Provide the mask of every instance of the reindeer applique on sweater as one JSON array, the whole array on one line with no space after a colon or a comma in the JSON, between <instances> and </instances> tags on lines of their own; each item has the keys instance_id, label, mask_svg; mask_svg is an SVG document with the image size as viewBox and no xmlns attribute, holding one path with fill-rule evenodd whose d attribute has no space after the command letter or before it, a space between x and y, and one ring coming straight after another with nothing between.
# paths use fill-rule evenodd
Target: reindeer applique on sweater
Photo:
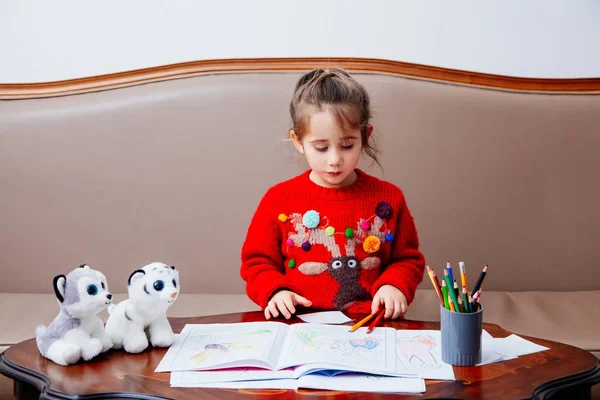
<instances>
[{"instance_id":1,"label":"reindeer applique on sweater","mask_svg":"<svg viewBox=\"0 0 600 400\"><path fill-rule=\"evenodd\" d=\"M357 300L371 300L371 295L359 282L361 269L372 270L380 268L381 262L380 258L372 254L360 261L356 254L356 247L361 245L366 253L373 254L378 251L382 243L393 241L393 236L387 228L385 218L391 214L391 208L388 203L382 202L377 205L377 213L367 220L359 219L356 224L356 229L349 228L337 233L334 228L327 225L327 217L321 218L317 211L311 210L302 215L298 213L294 213L289 216L289 222L293 227L293 231L289 232L287 241L288 253L292 253L291 248L299 248L308 252L313 245L323 245L331 253L331 259L327 262L306 261L296 267L303 275L318 275L327 271L340 285L334 299L334 307L339 310L345 310ZM344 244L342 251L337 241L342 236ZM287 221L287 216L279 216L282 223ZM292 257L290 261L293 268L295 261Z\"/></svg>"}]
</instances>

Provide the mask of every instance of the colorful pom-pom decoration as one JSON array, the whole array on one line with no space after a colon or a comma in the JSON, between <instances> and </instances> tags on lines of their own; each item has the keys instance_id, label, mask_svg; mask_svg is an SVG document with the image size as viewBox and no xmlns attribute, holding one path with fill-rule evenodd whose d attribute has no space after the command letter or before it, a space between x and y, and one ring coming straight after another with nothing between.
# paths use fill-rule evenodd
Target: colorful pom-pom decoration
<instances>
[{"instance_id":1,"label":"colorful pom-pom decoration","mask_svg":"<svg viewBox=\"0 0 600 400\"><path fill-rule=\"evenodd\" d=\"M286 242L286 244L290 247L294 246L294 241L290 238L288 238Z\"/></svg>"},{"instance_id":2,"label":"colorful pom-pom decoration","mask_svg":"<svg viewBox=\"0 0 600 400\"><path fill-rule=\"evenodd\" d=\"M278 219L282 222L286 222L288 219L287 215L286 215L282 213L283 214L279 214Z\"/></svg>"},{"instance_id":3,"label":"colorful pom-pom decoration","mask_svg":"<svg viewBox=\"0 0 600 400\"><path fill-rule=\"evenodd\" d=\"M385 241L388 242L392 242L394 238L394 235L390 233L387 233L385 236Z\"/></svg>"},{"instance_id":4,"label":"colorful pom-pom decoration","mask_svg":"<svg viewBox=\"0 0 600 400\"><path fill-rule=\"evenodd\" d=\"M376 215L385 220L389 218L391 216L392 212L392 208L390 204L384 201L378 203L375 209L375 211Z\"/></svg>"},{"instance_id":5,"label":"colorful pom-pom decoration","mask_svg":"<svg viewBox=\"0 0 600 400\"><path fill-rule=\"evenodd\" d=\"M311 210L306 212L303 216L303 225L311 229L316 228L319 224L320 220L320 216L318 212L313 210Z\"/></svg>"},{"instance_id":6,"label":"colorful pom-pom decoration","mask_svg":"<svg viewBox=\"0 0 600 400\"><path fill-rule=\"evenodd\" d=\"M352 238L354 235L354 233L352 229L350 228L346 228L345 231L345 236L348 238Z\"/></svg>"},{"instance_id":7,"label":"colorful pom-pom decoration","mask_svg":"<svg viewBox=\"0 0 600 400\"><path fill-rule=\"evenodd\" d=\"M367 230L368 230L370 226L369 222L368 222L364 220L362 221L361 221L359 225L361 229L366 231Z\"/></svg>"},{"instance_id":8,"label":"colorful pom-pom decoration","mask_svg":"<svg viewBox=\"0 0 600 400\"><path fill-rule=\"evenodd\" d=\"M328 226L325 230L326 234L329 236L333 236L335 232L335 230L332 226Z\"/></svg>"},{"instance_id":9,"label":"colorful pom-pom decoration","mask_svg":"<svg viewBox=\"0 0 600 400\"><path fill-rule=\"evenodd\" d=\"M288 263L288 267L291 269L295 268L296 264L295 260L294 259L290 259Z\"/></svg>"},{"instance_id":10,"label":"colorful pom-pom decoration","mask_svg":"<svg viewBox=\"0 0 600 400\"><path fill-rule=\"evenodd\" d=\"M301 246L304 251L309 251L311 247L311 244L307 241L305 242L303 242Z\"/></svg>"},{"instance_id":11,"label":"colorful pom-pom decoration","mask_svg":"<svg viewBox=\"0 0 600 400\"><path fill-rule=\"evenodd\" d=\"M374 236L369 236L364 240L363 244L363 248L365 252L369 253L373 253L379 250L380 246L380 241L378 237Z\"/></svg>"}]
</instances>

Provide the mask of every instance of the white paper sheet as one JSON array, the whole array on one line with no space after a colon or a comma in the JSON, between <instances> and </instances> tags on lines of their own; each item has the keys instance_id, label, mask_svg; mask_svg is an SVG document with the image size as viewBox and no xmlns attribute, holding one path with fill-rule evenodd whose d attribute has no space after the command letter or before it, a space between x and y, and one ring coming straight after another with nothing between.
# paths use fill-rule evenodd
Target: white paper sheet
<instances>
[{"instance_id":1,"label":"white paper sheet","mask_svg":"<svg viewBox=\"0 0 600 400\"><path fill-rule=\"evenodd\" d=\"M179 374L172 373L171 378L171 387L178 387L228 388L241 389L285 389L296 390L300 388L358 392L389 393L424 393L426 388L424 380L420 378L409 378L385 377L355 374L346 374L334 377L318 375L307 375L297 379L285 379L205 383L193 383L189 380L182 380L178 379Z\"/></svg>"},{"instance_id":2,"label":"white paper sheet","mask_svg":"<svg viewBox=\"0 0 600 400\"><path fill-rule=\"evenodd\" d=\"M308 323L333 324L341 324L354 321L348 317L340 311L326 311L324 312L318 312L305 314L301 314L297 315L300 319Z\"/></svg>"}]
</instances>

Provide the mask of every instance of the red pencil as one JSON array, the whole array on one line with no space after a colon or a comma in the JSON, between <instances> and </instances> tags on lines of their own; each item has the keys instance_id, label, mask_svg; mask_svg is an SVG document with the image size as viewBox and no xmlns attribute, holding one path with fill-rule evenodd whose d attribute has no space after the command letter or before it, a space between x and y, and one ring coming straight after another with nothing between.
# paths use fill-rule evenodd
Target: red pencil
<instances>
[{"instance_id":1,"label":"red pencil","mask_svg":"<svg viewBox=\"0 0 600 400\"><path fill-rule=\"evenodd\" d=\"M372 332L377 325L381 320L383 317L385 313L385 309L383 309L379 311L379 313L376 318L369 326L366 333L368 334Z\"/></svg>"}]
</instances>

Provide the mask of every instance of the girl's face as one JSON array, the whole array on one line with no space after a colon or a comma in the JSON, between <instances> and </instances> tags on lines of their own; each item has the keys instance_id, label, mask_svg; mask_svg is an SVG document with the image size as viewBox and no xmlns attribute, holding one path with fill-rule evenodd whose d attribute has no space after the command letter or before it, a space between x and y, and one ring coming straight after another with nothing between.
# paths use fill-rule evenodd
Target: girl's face
<instances>
[{"instance_id":1,"label":"girl's face","mask_svg":"<svg viewBox=\"0 0 600 400\"><path fill-rule=\"evenodd\" d=\"M293 130L289 134L295 146L300 153L304 154L311 169L310 178L313 182L321 186L331 188L338 188L347 186L353 183L357 176L354 170L358 165L362 149L361 133L359 129L341 132L337 126L333 116L326 110L315 114L311 117L308 130L300 142Z\"/></svg>"}]
</instances>

